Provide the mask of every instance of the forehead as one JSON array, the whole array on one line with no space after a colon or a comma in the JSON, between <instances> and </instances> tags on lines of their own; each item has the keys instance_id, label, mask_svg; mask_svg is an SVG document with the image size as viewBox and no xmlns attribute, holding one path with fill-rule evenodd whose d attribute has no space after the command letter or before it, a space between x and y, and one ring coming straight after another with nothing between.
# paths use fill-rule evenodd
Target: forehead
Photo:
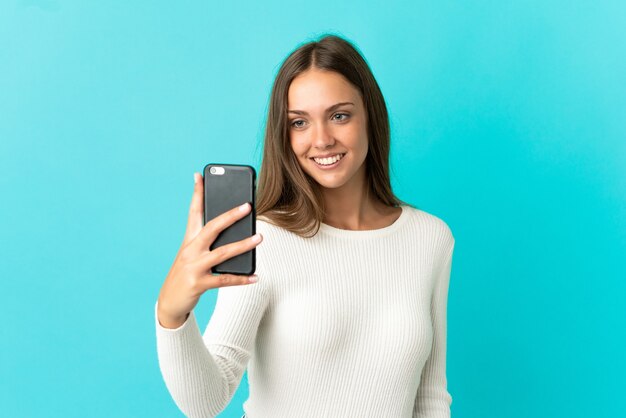
<instances>
[{"instance_id":1,"label":"forehead","mask_svg":"<svg viewBox=\"0 0 626 418\"><path fill-rule=\"evenodd\" d=\"M311 69L295 77L289 88L288 95L288 103L290 109L298 109L313 108L317 106L329 106L337 102L346 101L351 101L357 104L357 100L360 96L358 90L341 74L335 72Z\"/></svg>"}]
</instances>

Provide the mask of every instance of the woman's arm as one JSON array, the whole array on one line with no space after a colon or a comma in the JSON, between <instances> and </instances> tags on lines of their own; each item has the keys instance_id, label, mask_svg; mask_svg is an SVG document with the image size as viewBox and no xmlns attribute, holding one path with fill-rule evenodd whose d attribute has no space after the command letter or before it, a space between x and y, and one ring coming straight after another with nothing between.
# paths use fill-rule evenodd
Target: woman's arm
<instances>
[{"instance_id":1,"label":"woman's arm","mask_svg":"<svg viewBox=\"0 0 626 418\"><path fill-rule=\"evenodd\" d=\"M450 234L451 244L446 253L441 269L435 279L431 304L431 314L433 330L433 341L431 353L423 368L420 385L417 392L413 414L413 418L449 418L451 414L450 409L452 398L447 389L446 366L446 343L447 321L447 300L451 268L452 257L455 240Z\"/></svg>"},{"instance_id":2,"label":"woman's arm","mask_svg":"<svg viewBox=\"0 0 626 418\"><path fill-rule=\"evenodd\" d=\"M159 366L166 385L177 406L188 418L216 416L228 405L240 383L253 349L258 326L268 304L267 293L259 275L259 282L251 285L230 286L219 288L215 309L202 337L193 311L181 326L174 329L166 328L160 324L157 314L158 300L155 306L156 336Z\"/></svg>"}]
</instances>

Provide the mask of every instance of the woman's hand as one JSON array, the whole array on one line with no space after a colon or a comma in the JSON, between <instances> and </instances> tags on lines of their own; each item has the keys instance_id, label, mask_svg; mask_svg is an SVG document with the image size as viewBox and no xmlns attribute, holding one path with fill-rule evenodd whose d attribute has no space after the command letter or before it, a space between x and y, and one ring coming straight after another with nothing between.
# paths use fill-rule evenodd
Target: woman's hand
<instances>
[{"instance_id":1,"label":"woman's hand","mask_svg":"<svg viewBox=\"0 0 626 418\"><path fill-rule=\"evenodd\" d=\"M261 234L218 247L210 252L209 247L216 239L220 232L248 214L251 209L250 204L246 203L243 208L237 207L225 212L203 225L204 198L203 187L203 177L199 174L194 172L195 186L188 218L188 224L184 239L171 268L160 291L157 312L158 320L163 327L170 328L178 328L185 322L189 314L197 304L201 295L207 290L220 287L254 283L256 276L245 276L229 274L213 275L211 269L216 265L226 260L255 248L262 240Z\"/></svg>"}]
</instances>

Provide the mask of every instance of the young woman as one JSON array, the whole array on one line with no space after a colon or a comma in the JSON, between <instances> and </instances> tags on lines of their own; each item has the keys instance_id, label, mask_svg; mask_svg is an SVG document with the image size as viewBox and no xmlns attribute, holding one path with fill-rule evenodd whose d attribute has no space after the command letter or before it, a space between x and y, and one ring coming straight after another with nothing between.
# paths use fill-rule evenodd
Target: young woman
<instances>
[{"instance_id":1,"label":"young woman","mask_svg":"<svg viewBox=\"0 0 626 418\"><path fill-rule=\"evenodd\" d=\"M228 405L248 368L249 398L244 404L246 418L316 417L449 417L452 398L446 387L446 309L454 241L450 228L442 219L398 200L391 191L388 168L390 133L385 102L375 79L359 51L348 40L332 35L305 44L292 52L282 64L272 88L257 195L257 241L246 239L209 252L208 248L220 231L244 216L251 208L234 208L202 226L202 177L194 173L196 181L185 239L162 288L155 309L158 359L165 383L178 407L189 417L216 416ZM239 276L210 274L215 264L256 247L258 282ZM193 312L202 292L219 287L215 310L202 336Z\"/></svg>"}]
</instances>

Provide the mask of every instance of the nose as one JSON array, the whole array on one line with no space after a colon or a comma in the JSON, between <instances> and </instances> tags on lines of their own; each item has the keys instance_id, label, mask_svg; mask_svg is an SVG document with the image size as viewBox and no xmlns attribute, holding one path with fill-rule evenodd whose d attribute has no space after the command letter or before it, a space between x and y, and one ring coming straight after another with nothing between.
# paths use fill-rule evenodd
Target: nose
<instances>
[{"instance_id":1,"label":"nose","mask_svg":"<svg viewBox=\"0 0 626 418\"><path fill-rule=\"evenodd\" d=\"M325 149L333 146L335 142L334 138L332 134L331 130L329 130L325 124L321 124L315 131L312 143L312 146L319 149Z\"/></svg>"}]
</instances>

